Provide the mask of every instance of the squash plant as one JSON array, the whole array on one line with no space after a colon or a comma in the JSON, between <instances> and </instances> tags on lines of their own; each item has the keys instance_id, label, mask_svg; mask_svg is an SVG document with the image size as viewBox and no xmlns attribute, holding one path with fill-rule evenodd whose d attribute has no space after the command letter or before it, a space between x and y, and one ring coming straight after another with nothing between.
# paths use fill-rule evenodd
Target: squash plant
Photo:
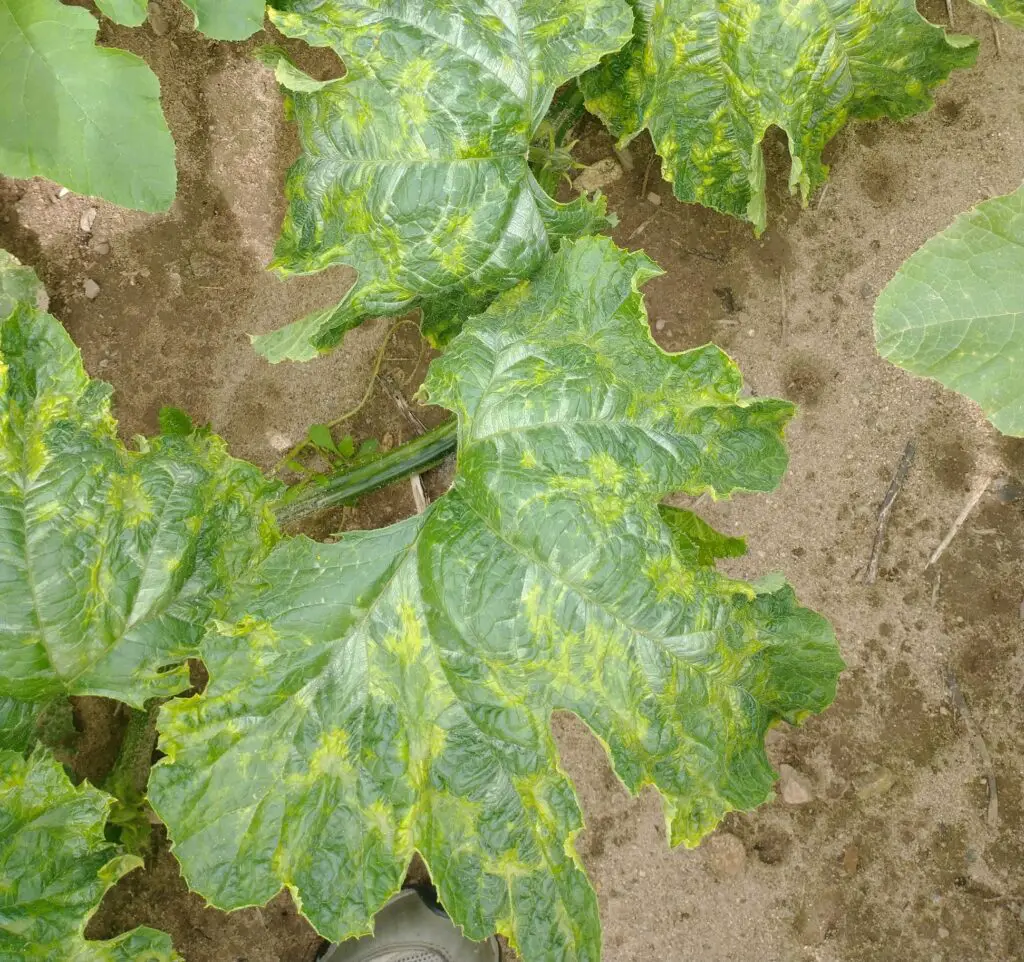
<instances>
[{"instance_id":1,"label":"squash plant","mask_svg":"<svg viewBox=\"0 0 1024 962\"><path fill-rule=\"evenodd\" d=\"M998 431L1024 438L1024 209L1024 185L1014 193L983 202L957 220L908 259L877 300L875 312L876 341L880 354L911 373L933 378L975 400Z\"/></svg>"},{"instance_id":2,"label":"squash plant","mask_svg":"<svg viewBox=\"0 0 1024 962\"><path fill-rule=\"evenodd\" d=\"M131 452L115 439L107 386L86 377L78 353L57 321L39 308L36 277L7 254L0 258L0 523L6 535L0 562L0 682L5 708L66 692L107 694L134 704L186 688L181 659L198 654L211 675L204 693L165 704L159 723L164 758L151 774L150 794L191 887L224 909L262 903L286 885L321 934L336 940L368 930L374 914L400 885L414 850L425 856L447 911L475 938L502 931L527 961L600 957L598 909L573 844L583 822L571 784L561 769L548 723L552 710L572 710L603 740L617 775L633 793L650 783L662 794L671 843L694 845L730 810L751 808L770 797L774 775L762 747L765 730L781 721L796 722L830 703L841 664L831 629L777 577L749 584L718 574L714 560L741 549L690 512L660 504L665 495L772 490L785 472L783 429L793 412L787 401L742 397L736 366L714 346L668 355L650 337L639 288L657 269L648 258L592 237L564 244L535 274L471 319L428 373L423 395L457 415L458 461L452 489L420 515L381 531L346 533L336 545L280 535L272 519L278 491L204 431L143 441ZM19 785L20 754L0 757ZM80 937L71 928L53 931L61 941ZM82 900L100 895L84 878Z\"/></svg>"}]
</instances>

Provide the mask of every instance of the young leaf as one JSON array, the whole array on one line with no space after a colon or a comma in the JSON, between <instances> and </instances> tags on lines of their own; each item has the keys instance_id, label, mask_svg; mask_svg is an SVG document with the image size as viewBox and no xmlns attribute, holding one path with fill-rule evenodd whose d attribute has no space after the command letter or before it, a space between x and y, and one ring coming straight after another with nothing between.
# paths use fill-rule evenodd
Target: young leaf
<instances>
[{"instance_id":1,"label":"young leaf","mask_svg":"<svg viewBox=\"0 0 1024 962\"><path fill-rule=\"evenodd\" d=\"M976 5L981 7L990 13L1016 26L1024 28L1024 0L972 0Z\"/></svg>"},{"instance_id":2,"label":"young leaf","mask_svg":"<svg viewBox=\"0 0 1024 962\"><path fill-rule=\"evenodd\" d=\"M310 426L308 433L309 441L318 448L333 453L338 453L338 450L333 439L330 428L326 425L322 424L315 424Z\"/></svg>"},{"instance_id":3,"label":"young leaf","mask_svg":"<svg viewBox=\"0 0 1024 962\"><path fill-rule=\"evenodd\" d=\"M657 502L671 490L719 495L774 488L787 466L781 434L793 408L785 401L741 398L737 367L714 346L668 356L651 339L638 287L658 270L643 254L627 254L603 238L565 244L538 272L472 320L428 373L426 394L459 415L459 454L454 486L422 514L383 530L355 533L330 546L299 537L282 543L237 591L230 609L203 642L211 682L202 696L165 704L160 722L165 759L152 771L149 799L168 826L189 885L223 909L263 903L287 884L321 934L335 941L369 930L374 914L399 887L414 849L424 854L446 910L472 939L504 932L527 962L597 960L601 948L597 904L572 844L582 820L571 784L560 768L548 718L555 708L575 712L601 738L620 777L633 792L653 783L663 796L671 843L695 844L731 809L749 809L770 797L774 774L762 747L767 727L823 709L832 699L841 662L827 622L797 604L788 586L765 596L694 558L693 543L720 544L708 527L666 526Z\"/></svg>"},{"instance_id":4,"label":"young leaf","mask_svg":"<svg viewBox=\"0 0 1024 962\"><path fill-rule=\"evenodd\" d=\"M881 355L911 373L930 377L976 401L998 430L1011 436L1024 436L1024 209L1024 185L1014 193L983 202L933 238L907 260L879 296L875 309L876 344Z\"/></svg>"},{"instance_id":5,"label":"young leaf","mask_svg":"<svg viewBox=\"0 0 1024 962\"><path fill-rule=\"evenodd\" d=\"M118 439L109 407L109 386L86 377L79 353L58 321L36 307L39 285L34 273L0 250L0 613L0 695L29 701L69 694L106 695L139 707L149 698L172 695L188 687L188 670L180 663L193 652L217 597L271 544L277 532L268 505L276 490L254 467L228 457L221 439L201 434L155 438L141 453L127 450Z\"/></svg>"},{"instance_id":6,"label":"young leaf","mask_svg":"<svg viewBox=\"0 0 1024 962\"><path fill-rule=\"evenodd\" d=\"M338 453L344 458L349 458L356 453L356 443L352 438L352 434L346 434L338 443Z\"/></svg>"},{"instance_id":7,"label":"young leaf","mask_svg":"<svg viewBox=\"0 0 1024 962\"><path fill-rule=\"evenodd\" d=\"M108 941L87 941L84 936L85 927L106 892L122 876L142 865L141 858L120 854L119 848L104 839L104 825L113 799L87 783L74 788L57 761L40 751L27 760L15 752L0 751L0 863L3 883L0 887L0 960L67 960L71 962L181 962L167 934L142 926Z\"/></svg>"},{"instance_id":8,"label":"young leaf","mask_svg":"<svg viewBox=\"0 0 1024 962\"><path fill-rule=\"evenodd\" d=\"M130 26L139 26L146 20L148 13L148 0L96 0L97 6L103 14L119 24Z\"/></svg>"},{"instance_id":9,"label":"young leaf","mask_svg":"<svg viewBox=\"0 0 1024 962\"><path fill-rule=\"evenodd\" d=\"M346 63L346 77L329 83L312 81L276 53L271 56L300 136L304 152L287 177L289 208L271 266L283 275L311 273L340 263L353 267L360 276L341 304L253 340L268 360L306 360L338 343L344 333L367 317L423 307L425 328L447 330L453 322L481 309L489 297L535 271L561 239L592 232L607 226L603 200L558 204L537 184L529 165L530 144L557 87L618 48L629 38L633 18L625 0L562 0L559 5L523 0L483 8L470 0L428 0L415 4L352 4L339 0L288 0L270 12L273 22L286 35L333 48Z\"/></svg>"},{"instance_id":10,"label":"young leaf","mask_svg":"<svg viewBox=\"0 0 1024 962\"><path fill-rule=\"evenodd\" d=\"M264 0L182 0L195 13L196 29L210 37L222 40L243 40L263 28L265 5Z\"/></svg>"},{"instance_id":11,"label":"young leaf","mask_svg":"<svg viewBox=\"0 0 1024 962\"><path fill-rule=\"evenodd\" d=\"M790 188L800 190L803 200L826 179L827 169L821 159L823 148L848 119L903 118L931 107L930 91L954 69L972 64L978 44L971 38L948 35L919 16L913 0L882 0L854 3L837 0L807 0L797 5L774 0L735 4L722 0L666 0L660 4L631 0L636 12L636 34L631 44L580 79L589 109L599 115L623 144L647 128L663 161L663 177L673 182L676 196L750 221L760 233L766 226L765 173L761 144L768 127L777 126L787 134L792 158Z\"/></svg>"},{"instance_id":12,"label":"young leaf","mask_svg":"<svg viewBox=\"0 0 1024 962\"><path fill-rule=\"evenodd\" d=\"M195 426L189 414L181 409L173 406L162 406L159 412L158 418L161 435L187 436L195 432Z\"/></svg>"},{"instance_id":13,"label":"young leaf","mask_svg":"<svg viewBox=\"0 0 1024 962\"><path fill-rule=\"evenodd\" d=\"M0 0L0 36L3 42L0 71L0 172L16 177L45 176L79 193L99 196L121 206L150 211L166 210L174 199L176 180L174 145L161 110L158 80L141 59L123 50L97 47L94 42L99 23L85 10L53 0Z\"/></svg>"}]
</instances>

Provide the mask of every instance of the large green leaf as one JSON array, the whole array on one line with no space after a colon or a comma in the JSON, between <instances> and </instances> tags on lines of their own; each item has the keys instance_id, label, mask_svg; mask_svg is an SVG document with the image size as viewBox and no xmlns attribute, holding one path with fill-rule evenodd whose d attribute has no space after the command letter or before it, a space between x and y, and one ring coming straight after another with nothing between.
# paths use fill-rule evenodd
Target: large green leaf
<instances>
[{"instance_id":1,"label":"large green leaf","mask_svg":"<svg viewBox=\"0 0 1024 962\"><path fill-rule=\"evenodd\" d=\"M16 177L46 176L81 194L97 195L122 206L149 211L167 210L174 198L176 183L174 144L161 110L158 80L141 59L123 50L96 47L97 22L86 10L62 4L59 0L0 0L0 172Z\"/></svg>"},{"instance_id":2,"label":"large green leaf","mask_svg":"<svg viewBox=\"0 0 1024 962\"><path fill-rule=\"evenodd\" d=\"M263 28L265 7L264 0L184 0L185 4L194 12L196 19L196 28L208 36L223 40L242 40Z\"/></svg>"},{"instance_id":3,"label":"large green leaf","mask_svg":"<svg viewBox=\"0 0 1024 962\"><path fill-rule=\"evenodd\" d=\"M589 106L624 143L647 128L663 161L662 170L680 201L696 202L752 222L759 232L766 226L765 173L761 143L769 126L785 131L792 156L790 186L805 199L827 177L821 158L823 148L848 119L903 118L931 107L930 91L955 68L971 65L976 55L976 40L948 35L919 16L913 0L680 0L631 0L636 11L636 34L631 44L580 80Z\"/></svg>"},{"instance_id":4,"label":"large green leaf","mask_svg":"<svg viewBox=\"0 0 1024 962\"><path fill-rule=\"evenodd\" d=\"M346 61L346 77L326 84L312 80L275 53L272 57L304 150L286 181L289 207L271 267L283 274L310 273L341 263L356 269L359 279L340 305L254 340L259 351L272 360L306 360L335 345L345 332L368 316L400 313L422 305L426 329L442 329L482 308L489 296L532 274L562 237L576 237L608 226L603 200L558 204L537 184L528 162L530 144L557 87L627 41L633 17L625 0L518 0L482 6L477 0L425 0L387 4L376 0L288 0L270 14L280 31L316 46L330 46Z\"/></svg>"},{"instance_id":5,"label":"large green leaf","mask_svg":"<svg viewBox=\"0 0 1024 962\"><path fill-rule=\"evenodd\" d=\"M875 310L876 346L883 357L912 373L932 378L976 401L994 425L1005 434L1024 437L1024 186L1015 193L983 202L932 239L906 261L878 298Z\"/></svg>"},{"instance_id":6,"label":"large green leaf","mask_svg":"<svg viewBox=\"0 0 1024 962\"><path fill-rule=\"evenodd\" d=\"M1024 28L1024 0L971 0L977 5L994 15L1016 26Z\"/></svg>"},{"instance_id":7,"label":"large green leaf","mask_svg":"<svg viewBox=\"0 0 1024 962\"><path fill-rule=\"evenodd\" d=\"M643 254L626 254L602 238L566 243L532 280L500 296L486 314L472 319L428 374L426 393L459 416L458 468L453 488L422 514L384 530L354 533L329 546L297 537L279 546L236 594L231 609L203 643L211 681L203 696L168 703L161 715L163 761L153 770L149 797L168 827L190 886L224 908L262 903L287 884L321 934L336 940L368 930L374 913L399 886L414 849L423 853L448 912L475 939L500 930L528 962L598 959L600 938L596 901L572 844L582 819L548 728L552 709L575 711L602 740L629 790L653 783L663 795L671 843L696 844L729 810L750 808L769 798L774 777L761 743L769 725L823 709L832 699L841 663L827 622L797 604L788 585L768 594L715 573L713 557L736 553L740 545L674 510L664 518L657 503L669 491L728 493L773 488L787 466L782 433L792 407L782 400L740 398L741 379L735 365L714 346L668 356L650 338L638 285L658 271Z\"/></svg>"},{"instance_id":8,"label":"large green leaf","mask_svg":"<svg viewBox=\"0 0 1024 962\"><path fill-rule=\"evenodd\" d=\"M86 377L79 353L59 323L36 306L40 287L34 273L0 251L0 674L0 695L31 701L69 693L107 695L140 707L149 697L174 694L189 686L187 668L179 663L194 651L216 598L272 541L275 530L266 499L274 490L252 466L229 458L220 439L203 433L141 441L141 451L127 451L117 438L109 407L109 386Z\"/></svg>"},{"instance_id":9,"label":"large green leaf","mask_svg":"<svg viewBox=\"0 0 1024 962\"><path fill-rule=\"evenodd\" d=\"M148 0L96 0L97 6L103 14L118 23L130 26L138 26L146 20L148 13Z\"/></svg>"},{"instance_id":10,"label":"large green leaf","mask_svg":"<svg viewBox=\"0 0 1024 962\"><path fill-rule=\"evenodd\" d=\"M11 750L22 752L31 746L35 738L36 722L42 707L39 703L16 700L5 696L0 696L0 751Z\"/></svg>"},{"instance_id":11,"label":"large green leaf","mask_svg":"<svg viewBox=\"0 0 1024 962\"><path fill-rule=\"evenodd\" d=\"M119 847L104 840L104 824L114 799L87 784L74 788L55 759L37 752L28 761L17 753L0 751L0 962L181 962L167 934L148 928L138 928L108 941L87 941L82 933L104 894L119 878L143 864L141 858L120 854Z\"/></svg>"}]
</instances>

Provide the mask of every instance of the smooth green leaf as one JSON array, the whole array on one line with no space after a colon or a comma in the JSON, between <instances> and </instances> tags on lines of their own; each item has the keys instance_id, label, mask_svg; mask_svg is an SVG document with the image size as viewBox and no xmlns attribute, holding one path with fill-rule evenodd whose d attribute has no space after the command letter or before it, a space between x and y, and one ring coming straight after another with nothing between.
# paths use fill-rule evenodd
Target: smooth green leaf
<instances>
[{"instance_id":1,"label":"smooth green leaf","mask_svg":"<svg viewBox=\"0 0 1024 962\"><path fill-rule=\"evenodd\" d=\"M196 20L196 28L205 35L219 40L243 40L262 29L265 10L264 0L182 0L194 12Z\"/></svg>"},{"instance_id":2,"label":"smooth green leaf","mask_svg":"<svg viewBox=\"0 0 1024 962\"><path fill-rule=\"evenodd\" d=\"M308 437L310 442L317 447L332 453L337 453L337 447L333 439L330 428L326 425L322 424L313 424L308 431Z\"/></svg>"},{"instance_id":3,"label":"smooth green leaf","mask_svg":"<svg viewBox=\"0 0 1024 962\"><path fill-rule=\"evenodd\" d=\"M599 115L623 144L648 128L662 162L662 175L673 183L676 197L749 220L759 232L766 226L765 173L761 143L769 127L776 126L787 134L792 160L790 184L804 199L825 180L827 169L821 158L824 147L848 119L905 118L932 106L930 91L955 68L971 65L978 46L972 38L948 35L919 16L913 0L803 0L799 4L774 0L631 0L636 12L636 34L631 44L580 79L590 110Z\"/></svg>"},{"instance_id":4,"label":"smooth green leaf","mask_svg":"<svg viewBox=\"0 0 1024 962\"><path fill-rule=\"evenodd\" d=\"M21 701L0 695L0 751L7 750L24 752L33 744L36 734L36 722L43 707L40 703Z\"/></svg>"},{"instance_id":5,"label":"smooth green leaf","mask_svg":"<svg viewBox=\"0 0 1024 962\"><path fill-rule=\"evenodd\" d=\"M104 15L118 23L129 26L139 26L145 21L148 15L148 0L96 0L97 6Z\"/></svg>"},{"instance_id":6,"label":"smooth green leaf","mask_svg":"<svg viewBox=\"0 0 1024 962\"><path fill-rule=\"evenodd\" d=\"M355 445L354 440L351 435L346 435L341 438L337 444L338 453L343 457L348 458L352 458L355 453Z\"/></svg>"},{"instance_id":7,"label":"smooth green leaf","mask_svg":"<svg viewBox=\"0 0 1024 962\"><path fill-rule=\"evenodd\" d=\"M179 408L171 406L165 406L160 409L158 417L160 432L165 435L188 436L196 430L194 423L188 413Z\"/></svg>"},{"instance_id":8,"label":"smooth green leaf","mask_svg":"<svg viewBox=\"0 0 1024 962\"><path fill-rule=\"evenodd\" d=\"M652 341L638 286L659 271L643 254L627 254L603 238L565 244L531 280L500 296L485 315L474 317L427 374L426 394L459 416L458 467L453 487L422 514L383 530L353 533L328 546L297 537L280 545L243 585L202 648L211 681L203 696L167 703L160 717L162 761L152 772L149 798L167 825L189 886L223 909L263 903L287 884L321 934L336 941L368 930L374 914L400 885L414 849L423 853L446 909L473 939L504 932L527 962L599 959L598 907L573 846L582 818L549 729L551 711L574 711L604 741L618 774L633 793L651 783L662 793L672 843L696 844L729 810L750 808L770 798L774 775L762 745L768 726L823 709L832 699L841 662L827 622L797 604L788 586L768 596L720 575L695 555L732 552L734 545L704 525L666 524L657 502L670 491L720 495L775 487L787 467L782 434L793 407L785 401L740 397L741 377L732 361L714 346L668 356Z\"/></svg>"},{"instance_id":9,"label":"smooth green leaf","mask_svg":"<svg viewBox=\"0 0 1024 962\"><path fill-rule=\"evenodd\" d=\"M933 238L907 260L880 295L875 306L875 341L881 355L909 372L932 378L976 401L994 426L1007 435L1024 436L1024 185L1013 194L983 202Z\"/></svg>"},{"instance_id":10,"label":"smooth green leaf","mask_svg":"<svg viewBox=\"0 0 1024 962\"><path fill-rule=\"evenodd\" d=\"M375 438L371 438L363 441L360 445L357 454L359 458L377 453L379 449L379 441Z\"/></svg>"},{"instance_id":11,"label":"smooth green leaf","mask_svg":"<svg viewBox=\"0 0 1024 962\"><path fill-rule=\"evenodd\" d=\"M273 22L286 35L334 49L347 65L346 77L326 84L306 78L285 60L278 59L277 78L286 86L287 109L297 125L303 153L289 173L286 189L289 207L271 266L283 275L312 273L340 263L354 267L359 277L341 304L254 339L257 349L270 360L307 360L337 344L345 332L369 316L399 314L422 306L425 328L450 331L455 322L481 309L494 293L533 273L562 238L594 232L608 225L603 200L558 204L537 184L528 162L531 140L559 86L625 43L633 21L626 0L565 0L555 5L534 0L516 0L482 8L476 0L424 0L418 3L354 4L338 0L289 0L270 12Z\"/></svg>"},{"instance_id":12,"label":"smooth green leaf","mask_svg":"<svg viewBox=\"0 0 1024 962\"><path fill-rule=\"evenodd\" d=\"M981 7L991 14L1004 20L1018 27L1024 28L1024 0L972 0L976 5Z\"/></svg>"},{"instance_id":13,"label":"smooth green leaf","mask_svg":"<svg viewBox=\"0 0 1024 962\"><path fill-rule=\"evenodd\" d=\"M0 962L181 962L167 934L142 926L108 941L87 941L84 936L85 927L107 890L124 875L142 865L142 859L120 853L119 847L104 840L104 826L113 798L86 783L74 788L57 761L40 751L27 760L17 753L0 751Z\"/></svg>"},{"instance_id":14,"label":"smooth green leaf","mask_svg":"<svg viewBox=\"0 0 1024 962\"><path fill-rule=\"evenodd\" d=\"M117 438L109 403L109 385L87 378L79 353L57 320L37 308L39 288L35 273L0 251L0 613L0 695L33 701L65 694L106 695L139 707L150 697L172 695L188 687L188 670L181 662L194 651L217 596L274 540L276 529L267 503L276 490L254 467L228 457L222 441L209 434L157 437L138 452L128 451Z\"/></svg>"},{"instance_id":15,"label":"smooth green leaf","mask_svg":"<svg viewBox=\"0 0 1024 962\"><path fill-rule=\"evenodd\" d=\"M96 47L97 21L86 10L62 4L59 0L0 0L0 163L0 171L14 177L45 176L79 193L98 196L122 206L149 211L167 210L175 196L176 181L174 145L162 112L158 80L143 60L123 50Z\"/></svg>"}]
</instances>

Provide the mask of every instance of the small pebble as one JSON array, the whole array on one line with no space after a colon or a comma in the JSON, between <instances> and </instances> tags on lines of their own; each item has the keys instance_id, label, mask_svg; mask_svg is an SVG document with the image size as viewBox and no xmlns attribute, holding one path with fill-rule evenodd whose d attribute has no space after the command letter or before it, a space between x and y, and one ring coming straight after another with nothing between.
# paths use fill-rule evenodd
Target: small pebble
<instances>
[{"instance_id":1,"label":"small pebble","mask_svg":"<svg viewBox=\"0 0 1024 962\"><path fill-rule=\"evenodd\" d=\"M883 766L858 776L854 780L855 789L859 797L866 799L878 797L887 793L895 785L895 777L891 771Z\"/></svg>"},{"instance_id":2,"label":"small pebble","mask_svg":"<svg viewBox=\"0 0 1024 962\"><path fill-rule=\"evenodd\" d=\"M655 330L659 332L663 331L666 325L666 320L659 318L655 323Z\"/></svg>"},{"instance_id":3,"label":"small pebble","mask_svg":"<svg viewBox=\"0 0 1024 962\"><path fill-rule=\"evenodd\" d=\"M57 199L62 199L70 194L70 190L65 187L61 187L57 194Z\"/></svg>"},{"instance_id":4,"label":"small pebble","mask_svg":"<svg viewBox=\"0 0 1024 962\"><path fill-rule=\"evenodd\" d=\"M843 867L846 874L851 876L856 874L859 864L859 849L855 844L850 844L845 847L843 854Z\"/></svg>"},{"instance_id":5,"label":"small pebble","mask_svg":"<svg viewBox=\"0 0 1024 962\"><path fill-rule=\"evenodd\" d=\"M148 5L148 15L150 27L157 36L165 36L170 30L171 26L167 16L158 4L151 1Z\"/></svg>"},{"instance_id":6,"label":"small pebble","mask_svg":"<svg viewBox=\"0 0 1024 962\"><path fill-rule=\"evenodd\" d=\"M650 192L647 196L648 202L654 206L660 206L661 202L661 198L660 195L654 192Z\"/></svg>"},{"instance_id":7,"label":"small pebble","mask_svg":"<svg viewBox=\"0 0 1024 962\"><path fill-rule=\"evenodd\" d=\"M90 278L86 278L83 283L83 290L86 297L91 300L96 298L100 292L100 287L95 281Z\"/></svg>"},{"instance_id":8,"label":"small pebble","mask_svg":"<svg viewBox=\"0 0 1024 962\"><path fill-rule=\"evenodd\" d=\"M85 210L81 215L79 223L80 229L86 233L91 233L97 216L97 208L91 207Z\"/></svg>"},{"instance_id":9,"label":"small pebble","mask_svg":"<svg viewBox=\"0 0 1024 962\"><path fill-rule=\"evenodd\" d=\"M949 930L943 927L937 929L937 934L940 939L944 939L948 938L950 934Z\"/></svg>"},{"instance_id":10,"label":"small pebble","mask_svg":"<svg viewBox=\"0 0 1024 962\"><path fill-rule=\"evenodd\" d=\"M716 878L723 880L727 878L735 878L743 874L746 864L746 850L741 840L736 836L726 832L719 832L712 836L707 844L711 869Z\"/></svg>"},{"instance_id":11,"label":"small pebble","mask_svg":"<svg viewBox=\"0 0 1024 962\"><path fill-rule=\"evenodd\" d=\"M606 187L622 177L623 170L619 163L613 158L606 158L585 168L575 180L573 185L577 190L587 193Z\"/></svg>"},{"instance_id":12,"label":"small pebble","mask_svg":"<svg viewBox=\"0 0 1024 962\"><path fill-rule=\"evenodd\" d=\"M93 249L98 256L105 256L109 254L111 249L109 242L102 241L93 245Z\"/></svg>"},{"instance_id":13,"label":"small pebble","mask_svg":"<svg viewBox=\"0 0 1024 962\"><path fill-rule=\"evenodd\" d=\"M812 801L814 796L812 784L808 778L790 765L782 764L779 768L779 783L780 793L784 802L790 805L799 805L806 804Z\"/></svg>"}]
</instances>

